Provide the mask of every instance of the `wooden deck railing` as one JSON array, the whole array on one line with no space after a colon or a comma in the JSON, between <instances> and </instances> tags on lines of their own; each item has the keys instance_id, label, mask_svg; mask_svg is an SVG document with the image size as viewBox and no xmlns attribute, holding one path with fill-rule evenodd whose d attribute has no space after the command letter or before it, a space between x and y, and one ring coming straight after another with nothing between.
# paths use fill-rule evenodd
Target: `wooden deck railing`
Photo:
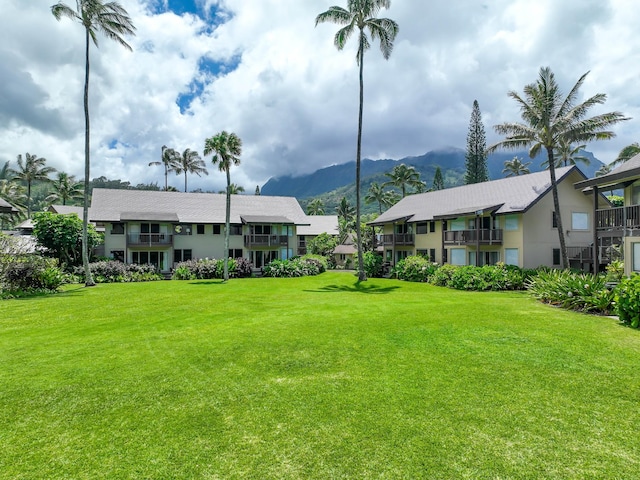
<instances>
[{"instance_id":1,"label":"wooden deck railing","mask_svg":"<svg viewBox=\"0 0 640 480\"><path fill-rule=\"evenodd\" d=\"M479 242L481 245L502 244L503 240L503 229L481 229L479 230L468 230L444 231L444 243L448 245L473 245Z\"/></svg>"}]
</instances>

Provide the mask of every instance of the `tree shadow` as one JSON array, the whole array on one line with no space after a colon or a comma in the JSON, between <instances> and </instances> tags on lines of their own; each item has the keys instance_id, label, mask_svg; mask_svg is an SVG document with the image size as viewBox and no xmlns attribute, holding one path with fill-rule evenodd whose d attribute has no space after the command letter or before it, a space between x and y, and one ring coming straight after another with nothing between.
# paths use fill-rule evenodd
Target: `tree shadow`
<instances>
[{"instance_id":1,"label":"tree shadow","mask_svg":"<svg viewBox=\"0 0 640 480\"><path fill-rule=\"evenodd\" d=\"M401 287L397 286L388 286L384 287L370 283L357 281L352 285L334 285L336 284L329 285L313 290L304 290L308 292L324 293L345 292L368 294L387 294Z\"/></svg>"},{"instance_id":2,"label":"tree shadow","mask_svg":"<svg viewBox=\"0 0 640 480\"><path fill-rule=\"evenodd\" d=\"M187 282L191 285L195 285L197 286L204 285L223 285L227 283L223 280L210 280L206 281L191 281Z\"/></svg>"}]
</instances>

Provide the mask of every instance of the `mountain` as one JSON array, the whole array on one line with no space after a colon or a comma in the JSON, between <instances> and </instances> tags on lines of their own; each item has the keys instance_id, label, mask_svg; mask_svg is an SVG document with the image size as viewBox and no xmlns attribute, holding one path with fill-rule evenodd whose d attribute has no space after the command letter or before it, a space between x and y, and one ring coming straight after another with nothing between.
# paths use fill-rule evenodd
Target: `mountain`
<instances>
[{"instance_id":1,"label":"mountain","mask_svg":"<svg viewBox=\"0 0 640 480\"><path fill-rule=\"evenodd\" d=\"M361 164L362 191L364 195L372 182L382 183L389 179L383 174L392 170L394 166L402 163L415 167L428 188L432 185L435 172L439 165L442 171L446 187L462 185L465 171L465 150L452 147L428 152L420 156L406 157L398 160L388 159L376 160L364 159ZM322 197L338 191L344 196L350 197L349 191L354 190L355 174L355 161L326 167L309 174L295 177L283 176L269 179L261 189L261 194L265 195L294 196L306 204L305 200L315 197ZM531 161L528 157L528 152L523 151L513 152L500 151L489 156L488 161L489 175L491 179L503 178L504 162L517 156L524 162L533 161L529 168L532 172L543 170L540 165L546 159L546 155L540 155ZM593 177L602 164L592 153L583 151L580 153L591 160L590 166L579 163L579 167L588 178Z\"/></svg>"}]
</instances>

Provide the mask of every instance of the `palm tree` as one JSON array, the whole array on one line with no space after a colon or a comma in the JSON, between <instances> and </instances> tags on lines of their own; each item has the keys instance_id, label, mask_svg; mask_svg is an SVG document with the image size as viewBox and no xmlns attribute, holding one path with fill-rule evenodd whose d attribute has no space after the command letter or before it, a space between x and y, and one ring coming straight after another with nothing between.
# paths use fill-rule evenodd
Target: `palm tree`
<instances>
[{"instance_id":1,"label":"palm tree","mask_svg":"<svg viewBox=\"0 0 640 480\"><path fill-rule=\"evenodd\" d=\"M200 176L203 174L208 175L208 172L206 168L205 163L200 157L198 153L187 148L180 156L179 154L175 163L169 167L171 171L175 172L178 175L184 172L185 182L185 192L187 192L187 173L194 173Z\"/></svg>"},{"instance_id":2,"label":"palm tree","mask_svg":"<svg viewBox=\"0 0 640 480\"><path fill-rule=\"evenodd\" d=\"M392 171L384 174L391 179L384 183L383 187L388 185L398 187L402 193L402 199L406 196L406 187L419 188L424 187L424 183L420 181L420 174L414 167L403 164L395 166Z\"/></svg>"},{"instance_id":3,"label":"palm tree","mask_svg":"<svg viewBox=\"0 0 640 480\"><path fill-rule=\"evenodd\" d=\"M588 110L593 106L605 103L606 94L597 94L576 105L578 93L588 73L583 74L564 99L552 71L547 67L542 67L537 82L524 86L524 98L513 90L507 94L519 104L523 123L503 123L494 127L498 134L505 135L505 139L490 147L489 151L493 152L498 148L519 149L530 146L529 155L532 159L544 148L547 154L561 254L564 268L568 268L568 258L563 226L561 217L555 168L555 152L562 141L569 143L582 143L594 140L609 139L616 135L607 128L627 119L619 111L587 117Z\"/></svg>"},{"instance_id":4,"label":"palm tree","mask_svg":"<svg viewBox=\"0 0 640 480\"><path fill-rule=\"evenodd\" d=\"M358 278L360 282L366 280L363 263L362 240L360 224L361 205L360 192L361 147L364 93L363 70L364 52L370 48L371 44L365 30L368 30L373 40L378 39L383 57L388 60L392 51L394 41L398 31L398 26L396 22L390 19L376 17L381 8L389 9L391 0L348 0L347 9L337 6L333 6L316 17L316 26L320 23L329 22L344 26L334 35L334 43L338 50L342 50L350 37L358 29L358 47L356 59L359 70L359 107L356 161L356 229L358 256Z\"/></svg>"},{"instance_id":5,"label":"palm tree","mask_svg":"<svg viewBox=\"0 0 640 480\"><path fill-rule=\"evenodd\" d=\"M605 175L611 172L611 166L609 165L604 164L595 172L595 176L597 177Z\"/></svg>"},{"instance_id":6,"label":"palm tree","mask_svg":"<svg viewBox=\"0 0 640 480\"><path fill-rule=\"evenodd\" d=\"M580 145L573 147L571 143L563 139L558 142L558 146L554 152L554 156L556 159L556 168L571 165L576 165L577 162L582 162L586 166L590 165L590 159L579 153L586 148L585 144ZM548 160L546 160L540 165L547 170L548 166Z\"/></svg>"},{"instance_id":7,"label":"palm tree","mask_svg":"<svg viewBox=\"0 0 640 480\"><path fill-rule=\"evenodd\" d=\"M169 191L168 182L168 173L171 171L176 171L182 158L180 154L172 148L168 148L165 144L161 148L161 160L149 162L148 166L157 166L164 165L165 184L164 191ZM185 185L186 183L186 172L185 174ZM186 186L185 189L186 192Z\"/></svg>"},{"instance_id":8,"label":"palm tree","mask_svg":"<svg viewBox=\"0 0 640 480\"><path fill-rule=\"evenodd\" d=\"M46 162L45 158L26 153L24 164L21 153L17 157L18 168L12 171L15 180L19 180L25 183L27 187L27 218L31 218L31 209L32 205L31 190L32 184L37 181L42 181L46 182L50 181L49 174L56 172L55 168L45 166Z\"/></svg>"},{"instance_id":9,"label":"palm tree","mask_svg":"<svg viewBox=\"0 0 640 480\"><path fill-rule=\"evenodd\" d=\"M6 161L4 165L0 170L0 180L10 180L12 177L12 171L10 167L10 162Z\"/></svg>"},{"instance_id":10,"label":"palm tree","mask_svg":"<svg viewBox=\"0 0 640 480\"><path fill-rule=\"evenodd\" d=\"M640 153L640 143L635 142L623 148L619 153L617 157L609 166L613 167L623 163L627 161L631 158Z\"/></svg>"},{"instance_id":11,"label":"palm tree","mask_svg":"<svg viewBox=\"0 0 640 480\"><path fill-rule=\"evenodd\" d=\"M0 199L3 199L18 210L20 216L22 216L26 210L26 205L27 195L25 194L25 190L23 186L17 183L7 179L0 179ZM0 226L0 230L4 229L4 214L0 218L1 225Z\"/></svg>"},{"instance_id":12,"label":"palm tree","mask_svg":"<svg viewBox=\"0 0 640 480\"><path fill-rule=\"evenodd\" d=\"M76 181L75 176L63 172L59 172L56 179L52 183L53 192L44 199L51 204L58 202L62 202L62 205L66 205L68 201L83 198L83 183Z\"/></svg>"},{"instance_id":13,"label":"palm tree","mask_svg":"<svg viewBox=\"0 0 640 480\"><path fill-rule=\"evenodd\" d=\"M234 183L232 183L228 186L228 190L231 196L232 195L236 195L242 193L246 192L245 191L244 187L241 186ZM221 190L217 193L223 194L221 193L226 193L226 190Z\"/></svg>"},{"instance_id":14,"label":"palm tree","mask_svg":"<svg viewBox=\"0 0 640 480\"><path fill-rule=\"evenodd\" d=\"M130 45L123 39L123 35L134 35L135 29L127 12L118 2L112 1L105 3L101 0L76 0L76 10L63 3L59 2L51 7L52 13L57 20L66 17L81 24L85 29L85 71L84 94L85 134L85 167L83 213L82 253L85 276L85 286L95 286L89 267L88 246L88 217L90 166L90 145L89 96L89 85L90 63L89 59L90 39L98 48L97 34L101 33L108 38L117 42L127 49L132 50Z\"/></svg>"},{"instance_id":15,"label":"palm tree","mask_svg":"<svg viewBox=\"0 0 640 480\"><path fill-rule=\"evenodd\" d=\"M219 171L226 173L227 186L226 193L225 237L224 244L225 253L224 258L224 282L229 280L228 265L229 235L230 231L230 213L231 191L230 171L231 165L239 165L242 148L242 140L234 133L229 133L225 130L213 136L206 139L203 153L206 156L212 153L212 165L218 165Z\"/></svg>"},{"instance_id":16,"label":"palm tree","mask_svg":"<svg viewBox=\"0 0 640 480\"><path fill-rule=\"evenodd\" d=\"M532 162L523 163L516 155L512 160L508 160L504 162L504 168L501 173L506 173L506 177L510 177L528 174L530 173L529 165L530 166Z\"/></svg>"},{"instance_id":17,"label":"palm tree","mask_svg":"<svg viewBox=\"0 0 640 480\"><path fill-rule=\"evenodd\" d=\"M324 215L324 204L321 199L313 199L307 206L307 215Z\"/></svg>"}]
</instances>

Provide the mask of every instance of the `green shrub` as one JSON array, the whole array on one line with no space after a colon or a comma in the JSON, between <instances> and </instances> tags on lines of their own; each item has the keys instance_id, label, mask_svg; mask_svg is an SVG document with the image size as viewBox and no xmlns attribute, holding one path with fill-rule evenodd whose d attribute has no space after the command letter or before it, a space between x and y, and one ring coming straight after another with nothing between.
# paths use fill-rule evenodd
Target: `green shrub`
<instances>
[{"instance_id":1,"label":"green shrub","mask_svg":"<svg viewBox=\"0 0 640 480\"><path fill-rule=\"evenodd\" d=\"M391 276L397 279L415 282L428 282L438 268L438 264L431 262L423 256L419 255L415 256L409 256L397 263L391 271Z\"/></svg>"},{"instance_id":2,"label":"green shrub","mask_svg":"<svg viewBox=\"0 0 640 480\"><path fill-rule=\"evenodd\" d=\"M136 282L163 280L163 276L157 272L153 265L126 264L116 260L104 260L88 264L95 283L113 283ZM83 282L85 277L83 266L77 266L74 270L74 274L79 282Z\"/></svg>"},{"instance_id":3,"label":"green shrub","mask_svg":"<svg viewBox=\"0 0 640 480\"><path fill-rule=\"evenodd\" d=\"M446 264L439 267L434 273L430 281L433 285L440 286L450 286L451 280L454 274L459 267L452 265Z\"/></svg>"},{"instance_id":4,"label":"green shrub","mask_svg":"<svg viewBox=\"0 0 640 480\"><path fill-rule=\"evenodd\" d=\"M363 265L366 276L370 278L381 277L383 273L383 267L382 269L383 260L382 256L377 254L373 252L365 252L363 255Z\"/></svg>"},{"instance_id":5,"label":"green shrub","mask_svg":"<svg viewBox=\"0 0 640 480\"><path fill-rule=\"evenodd\" d=\"M615 289L615 301L616 311L620 320L626 324L636 328L640 327L640 275L634 273L628 278L624 278Z\"/></svg>"},{"instance_id":6,"label":"green shrub","mask_svg":"<svg viewBox=\"0 0 640 480\"><path fill-rule=\"evenodd\" d=\"M536 276L527 281L527 288L533 296L543 302L579 311L608 314L613 308L614 292L606 288L606 277L602 275L596 275L584 273L578 273L567 270L559 270L541 269Z\"/></svg>"},{"instance_id":7,"label":"green shrub","mask_svg":"<svg viewBox=\"0 0 640 480\"><path fill-rule=\"evenodd\" d=\"M309 257L305 256L303 257L297 257L286 260L274 260L264 267L263 271L263 275L267 277L277 277L286 278L317 275L325 271L325 267L323 266L322 262L313 256Z\"/></svg>"},{"instance_id":8,"label":"green shrub","mask_svg":"<svg viewBox=\"0 0 640 480\"><path fill-rule=\"evenodd\" d=\"M41 292L48 293L57 291L62 284L66 283L68 277L59 269L57 259L47 258L37 255L22 255L18 256L4 255L0 258L0 292L3 298L30 295Z\"/></svg>"},{"instance_id":9,"label":"green shrub","mask_svg":"<svg viewBox=\"0 0 640 480\"><path fill-rule=\"evenodd\" d=\"M207 258L203 259L194 259L178 263L174 269L172 276L172 280L214 279L222 279L224 276L224 261L220 259L212 259ZM230 278L250 277L254 268L250 261L244 258L228 258L228 270Z\"/></svg>"},{"instance_id":10,"label":"green shrub","mask_svg":"<svg viewBox=\"0 0 640 480\"><path fill-rule=\"evenodd\" d=\"M507 290L521 290L525 288L525 278L532 275L532 271L524 271L516 266L506 265L502 262L495 265L486 265L481 267L471 266L459 266L445 265L434 270L430 277L430 283L439 286L445 286L456 289L481 291L492 290L496 291Z\"/></svg>"}]
</instances>

